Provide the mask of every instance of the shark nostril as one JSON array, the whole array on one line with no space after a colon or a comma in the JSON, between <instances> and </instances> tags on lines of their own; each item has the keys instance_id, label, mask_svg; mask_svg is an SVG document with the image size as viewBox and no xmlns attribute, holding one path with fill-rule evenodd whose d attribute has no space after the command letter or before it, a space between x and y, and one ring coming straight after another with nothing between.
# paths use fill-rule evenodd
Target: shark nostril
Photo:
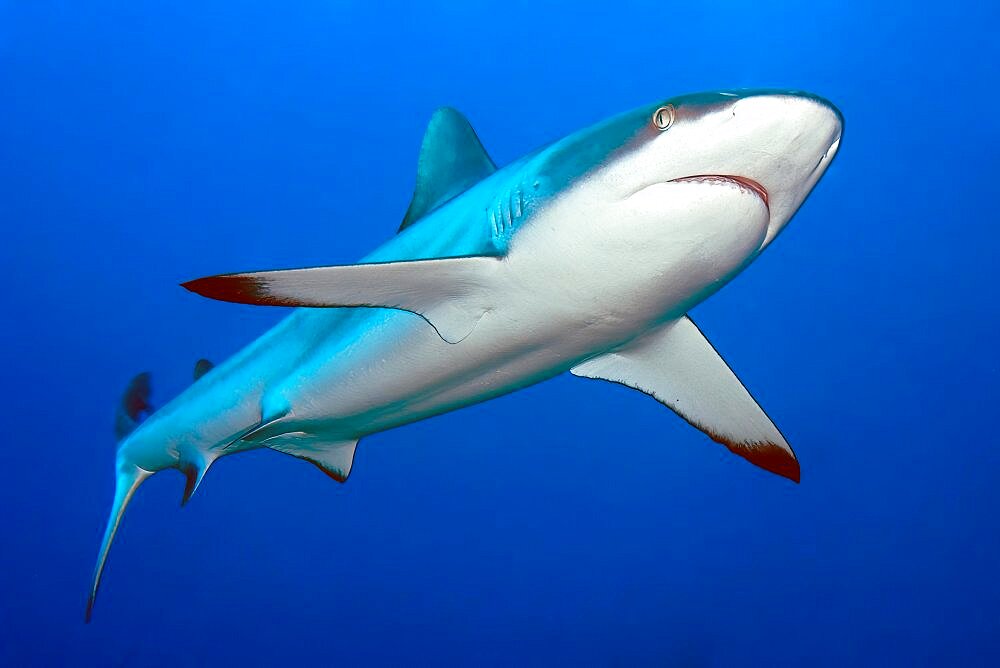
<instances>
[{"instance_id":1,"label":"shark nostril","mask_svg":"<svg viewBox=\"0 0 1000 668\"><path fill-rule=\"evenodd\" d=\"M811 171L814 173L822 167L826 163L837 153L841 139L841 134L839 131L836 137L819 159Z\"/></svg>"}]
</instances>

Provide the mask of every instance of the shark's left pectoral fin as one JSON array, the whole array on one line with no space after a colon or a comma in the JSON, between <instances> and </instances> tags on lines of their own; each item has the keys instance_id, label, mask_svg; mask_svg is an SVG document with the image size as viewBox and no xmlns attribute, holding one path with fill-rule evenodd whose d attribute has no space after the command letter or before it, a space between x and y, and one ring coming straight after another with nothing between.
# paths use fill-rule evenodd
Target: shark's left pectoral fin
<instances>
[{"instance_id":1,"label":"shark's left pectoral fin","mask_svg":"<svg viewBox=\"0 0 1000 668\"><path fill-rule=\"evenodd\" d=\"M655 398L716 441L760 467L798 482L800 475L799 464L785 438L689 317L684 317L678 321L664 325L620 349L585 361L570 370L574 375L612 381L637 389Z\"/></svg>"},{"instance_id":2,"label":"shark's left pectoral fin","mask_svg":"<svg viewBox=\"0 0 1000 668\"><path fill-rule=\"evenodd\" d=\"M489 296L503 262L501 257L477 256L398 262L348 265L219 275L198 279L182 284L187 289L207 297L230 302L261 305L323 307L376 307L400 309L418 314L430 323L445 341L455 344L468 336L482 317L491 307Z\"/></svg>"}]
</instances>

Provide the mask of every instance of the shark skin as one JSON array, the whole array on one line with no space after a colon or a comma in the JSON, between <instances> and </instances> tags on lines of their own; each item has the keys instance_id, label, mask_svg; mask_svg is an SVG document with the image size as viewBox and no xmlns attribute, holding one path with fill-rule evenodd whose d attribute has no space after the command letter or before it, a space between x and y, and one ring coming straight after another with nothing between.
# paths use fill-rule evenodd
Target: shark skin
<instances>
[{"instance_id":1,"label":"shark skin","mask_svg":"<svg viewBox=\"0 0 1000 668\"><path fill-rule=\"evenodd\" d=\"M220 366L199 363L194 384L122 437L117 451L115 496L96 566L85 617L89 620L108 552L129 500L144 479L163 469L176 468L186 475L184 502L195 492L208 468L222 456L265 447L310 461L341 483L348 478L359 438L515 391L565 372L627 385L657 399L711 438L760 467L798 482L800 467L785 438L686 314L749 265L781 232L823 174L839 148L844 118L828 100L798 91L738 90L680 96L629 111L555 142L498 170L466 120L453 109L440 109L432 118L421 148L415 194L399 232L356 265L218 275L185 283L189 290L224 301L302 307Z\"/></svg>"}]
</instances>

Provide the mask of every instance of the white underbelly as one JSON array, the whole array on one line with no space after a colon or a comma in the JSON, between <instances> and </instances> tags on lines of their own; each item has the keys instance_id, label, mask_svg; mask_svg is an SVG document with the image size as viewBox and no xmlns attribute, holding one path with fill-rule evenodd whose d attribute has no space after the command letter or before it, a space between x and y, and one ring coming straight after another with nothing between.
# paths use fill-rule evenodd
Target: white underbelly
<instances>
[{"instance_id":1,"label":"white underbelly","mask_svg":"<svg viewBox=\"0 0 1000 668\"><path fill-rule=\"evenodd\" d=\"M323 346L281 385L270 389L266 400L277 414L289 409L295 414L288 427L312 433L359 437L499 396L562 373L598 348L607 348L628 338L627 330L554 317L527 327L521 311L511 318L501 310L488 312L465 340L456 344L446 343L422 318L408 313L373 310L340 339Z\"/></svg>"},{"instance_id":2,"label":"white underbelly","mask_svg":"<svg viewBox=\"0 0 1000 668\"><path fill-rule=\"evenodd\" d=\"M455 344L444 342L430 325L416 315L387 310L358 310L350 327L343 328L335 339L323 342L284 382L268 390L263 415L290 413L289 429L341 437L358 437L495 397L559 374L583 359L618 346L658 324L680 316L734 274L759 246L767 229L767 209L759 199L736 191L694 184L670 184L669 206L655 186L622 203L581 205L580 197L563 207L557 204L514 237L497 284L490 284L489 309L468 337Z\"/></svg>"}]
</instances>

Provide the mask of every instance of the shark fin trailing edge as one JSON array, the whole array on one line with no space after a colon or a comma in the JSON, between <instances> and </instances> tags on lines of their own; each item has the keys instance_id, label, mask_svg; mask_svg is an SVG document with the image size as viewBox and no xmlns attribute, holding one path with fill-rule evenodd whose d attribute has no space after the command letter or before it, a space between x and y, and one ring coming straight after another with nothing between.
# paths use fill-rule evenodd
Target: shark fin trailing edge
<instances>
[{"instance_id":1,"label":"shark fin trailing edge","mask_svg":"<svg viewBox=\"0 0 1000 668\"><path fill-rule=\"evenodd\" d=\"M487 299L504 259L496 256L470 256L415 261L346 265L218 275L198 279L182 284L186 289L209 298L238 303L277 306L342 307L376 307L406 310L421 316L449 343L456 343L468 336L491 306Z\"/></svg>"},{"instance_id":2,"label":"shark fin trailing edge","mask_svg":"<svg viewBox=\"0 0 1000 668\"><path fill-rule=\"evenodd\" d=\"M800 468L793 452L784 437L727 364L691 320L686 317L665 325L615 351L588 360L570 369L574 375L611 381L642 391L664 404L715 441L759 467L797 482L800 478Z\"/></svg>"},{"instance_id":3,"label":"shark fin trailing edge","mask_svg":"<svg viewBox=\"0 0 1000 668\"><path fill-rule=\"evenodd\" d=\"M399 230L403 230L443 203L467 190L473 185L496 171L496 167L484 148L468 120L455 109L445 107L437 110L432 117L425 132L418 161L418 167L414 194Z\"/></svg>"},{"instance_id":4,"label":"shark fin trailing edge","mask_svg":"<svg viewBox=\"0 0 1000 668\"><path fill-rule=\"evenodd\" d=\"M110 548L120 525L125 511L135 492L142 483L154 473L135 466L120 466L116 478L115 495L102 542L98 555L85 614L85 622L90 623L93 609L104 568L106 564Z\"/></svg>"}]
</instances>

